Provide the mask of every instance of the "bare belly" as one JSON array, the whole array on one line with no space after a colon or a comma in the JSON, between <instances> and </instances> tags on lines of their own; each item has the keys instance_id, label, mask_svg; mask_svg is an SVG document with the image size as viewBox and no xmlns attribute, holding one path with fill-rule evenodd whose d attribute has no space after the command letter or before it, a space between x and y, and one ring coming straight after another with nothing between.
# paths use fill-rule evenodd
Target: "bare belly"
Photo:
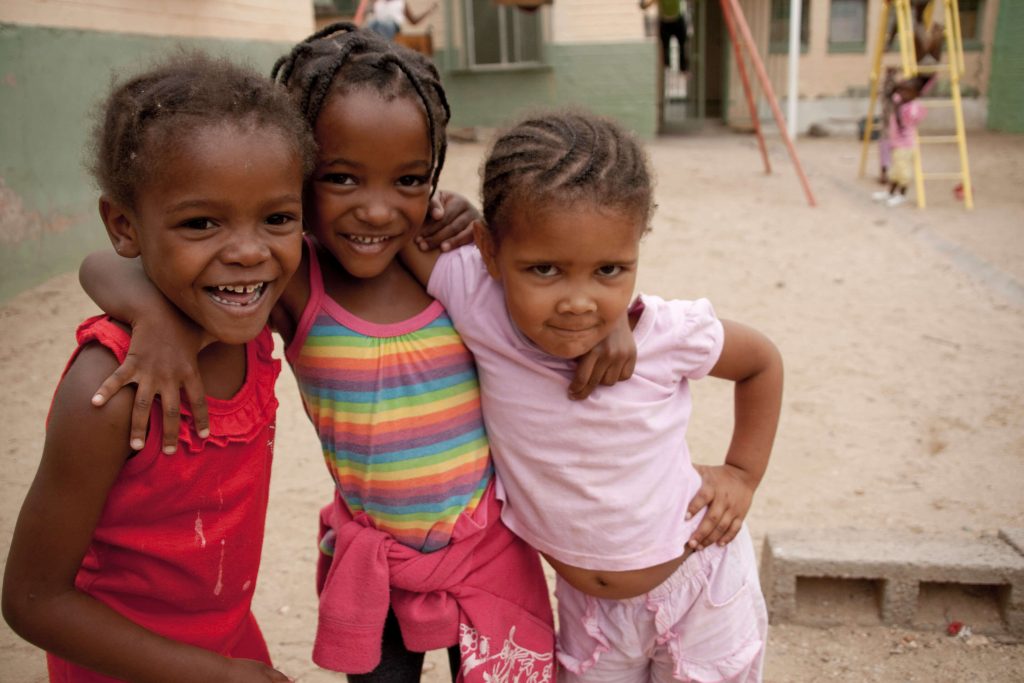
<instances>
[{"instance_id":1,"label":"bare belly","mask_svg":"<svg viewBox=\"0 0 1024 683\"><path fill-rule=\"evenodd\" d=\"M636 570L622 571L609 571L585 569L565 564L546 555L544 557L560 576L576 589L593 596L605 599L625 599L645 594L666 580L692 553L692 549L688 548L679 556L661 564Z\"/></svg>"}]
</instances>

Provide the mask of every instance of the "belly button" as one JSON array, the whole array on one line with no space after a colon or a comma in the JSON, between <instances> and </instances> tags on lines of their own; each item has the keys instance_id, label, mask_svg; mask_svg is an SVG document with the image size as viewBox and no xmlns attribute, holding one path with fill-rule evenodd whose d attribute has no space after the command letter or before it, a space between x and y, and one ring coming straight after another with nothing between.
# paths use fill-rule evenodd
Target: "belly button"
<instances>
[{"instance_id":1,"label":"belly button","mask_svg":"<svg viewBox=\"0 0 1024 683\"><path fill-rule=\"evenodd\" d=\"M595 580L598 585L602 587L606 587L609 585L608 582L599 576L594 578L596 579Z\"/></svg>"}]
</instances>

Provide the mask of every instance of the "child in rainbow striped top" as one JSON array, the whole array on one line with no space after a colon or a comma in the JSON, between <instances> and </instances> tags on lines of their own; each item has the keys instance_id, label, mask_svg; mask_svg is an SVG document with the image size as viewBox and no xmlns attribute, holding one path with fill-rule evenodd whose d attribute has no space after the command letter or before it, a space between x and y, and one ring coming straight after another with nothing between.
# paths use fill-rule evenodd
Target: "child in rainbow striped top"
<instances>
[{"instance_id":1,"label":"child in rainbow striped top","mask_svg":"<svg viewBox=\"0 0 1024 683\"><path fill-rule=\"evenodd\" d=\"M314 34L276 64L273 76L294 94L314 130L319 155L306 200L307 237L303 261L271 317L287 344L286 356L296 373L305 408L321 439L325 460L336 485L334 501L322 511L321 610L314 660L322 666L349 674L353 681L418 680L424 651L448 646L453 678L502 680L528 668L542 681L554 677L552 617L538 555L501 524L489 449L480 412L479 390L474 363L443 309L395 257L415 237L427 215L446 221L427 246L469 239L465 229L476 215L462 197L442 194L439 205L429 206L444 159L449 109L435 69L425 58L347 25L336 25ZM133 320L159 320L160 335L166 336L166 315L125 301L124 277L111 270L112 263L86 263L82 276L102 305ZM619 354L604 354L598 362L581 363L581 374L615 381L623 372ZM125 367L101 386L101 397L115 391L133 371ZM189 398L203 395L195 386L186 385ZM137 323L136 344L144 336Z\"/></svg>"}]
</instances>

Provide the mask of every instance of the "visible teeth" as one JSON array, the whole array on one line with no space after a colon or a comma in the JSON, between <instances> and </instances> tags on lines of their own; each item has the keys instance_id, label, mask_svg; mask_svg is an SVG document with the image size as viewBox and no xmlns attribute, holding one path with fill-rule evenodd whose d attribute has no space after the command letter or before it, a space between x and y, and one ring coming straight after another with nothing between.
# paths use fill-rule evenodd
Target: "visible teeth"
<instances>
[{"instance_id":1,"label":"visible teeth","mask_svg":"<svg viewBox=\"0 0 1024 683\"><path fill-rule=\"evenodd\" d=\"M351 235L347 235L347 238L357 243L364 244L377 244L386 241L391 238L385 236L381 236L375 237L371 236Z\"/></svg>"},{"instance_id":2,"label":"visible teeth","mask_svg":"<svg viewBox=\"0 0 1024 683\"><path fill-rule=\"evenodd\" d=\"M216 287L220 291L225 291L240 294L251 293L259 289L261 289L264 283L256 283L258 284L246 285L220 285Z\"/></svg>"},{"instance_id":3,"label":"visible teeth","mask_svg":"<svg viewBox=\"0 0 1024 683\"><path fill-rule=\"evenodd\" d=\"M242 302L236 301L220 297L216 293L212 294L212 298L219 303L223 305L234 306L248 306L254 304L262 299L263 288L266 283L261 282L253 285L221 285L211 288L221 292L229 292L235 294L245 294L249 295L248 301Z\"/></svg>"}]
</instances>

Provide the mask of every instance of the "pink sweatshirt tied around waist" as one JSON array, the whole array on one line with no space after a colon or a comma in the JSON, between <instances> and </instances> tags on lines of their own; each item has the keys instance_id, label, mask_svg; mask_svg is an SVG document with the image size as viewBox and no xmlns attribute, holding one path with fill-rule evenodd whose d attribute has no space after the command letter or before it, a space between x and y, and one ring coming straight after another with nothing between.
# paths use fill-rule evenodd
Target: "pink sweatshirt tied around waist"
<instances>
[{"instance_id":1,"label":"pink sweatshirt tied around waist","mask_svg":"<svg viewBox=\"0 0 1024 683\"><path fill-rule=\"evenodd\" d=\"M553 617L538 554L500 523L500 506L491 484L472 516L463 515L456 524L448 547L426 554L405 546L372 526L364 512L354 517L339 499L321 510L321 538L334 535L334 556L321 555L317 579L321 607L312 660L322 667L346 673L369 673L380 663L383 626L390 605L398 619L406 648L423 652L459 644L462 658L458 681L517 680L517 673L533 674L538 683L555 680Z\"/></svg>"}]
</instances>

